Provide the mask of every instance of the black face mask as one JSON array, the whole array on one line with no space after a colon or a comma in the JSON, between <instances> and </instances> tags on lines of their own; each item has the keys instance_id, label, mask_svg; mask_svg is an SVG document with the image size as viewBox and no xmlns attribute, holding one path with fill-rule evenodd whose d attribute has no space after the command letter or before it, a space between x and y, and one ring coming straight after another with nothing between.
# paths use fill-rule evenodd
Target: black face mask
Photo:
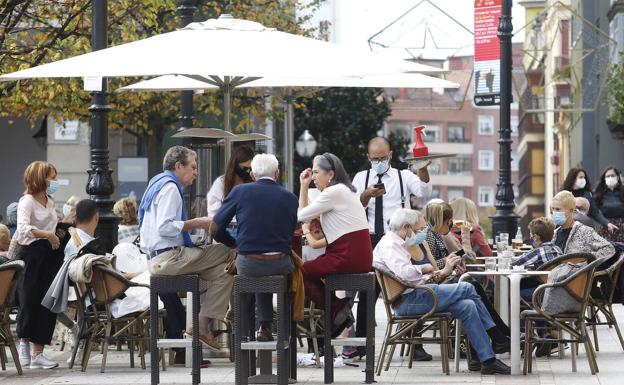
<instances>
[{"instance_id":1,"label":"black face mask","mask_svg":"<svg viewBox=\"0 0 624 385\"><path fill-rule=\"evenodd\" d=\"M235 171L236 175L240 177L246 183L251 182L252 180L250 173L251 169L247 168L242 168L238 166L236 166Z\"/></svg>"}]
</instances>

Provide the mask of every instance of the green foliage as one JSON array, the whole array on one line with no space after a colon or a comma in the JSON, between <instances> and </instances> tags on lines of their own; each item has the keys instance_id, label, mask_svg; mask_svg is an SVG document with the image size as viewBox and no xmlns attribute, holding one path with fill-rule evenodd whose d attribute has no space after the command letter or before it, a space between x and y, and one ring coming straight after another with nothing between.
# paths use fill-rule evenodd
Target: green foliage
<instances>
[{"instance_id":1,"label":"green foliage","mask_svg":"<svg viewBox=\"0 0 624 385\"><path fill-rule=\"evenodd\" d=\"M390 108L382 93L382 89L364 88L330 88L319 92L301 102L301 108L295 109L295 138L299 137L306 129L314 136L318 143L317 153L331 152L341 159L348 173L352 175L358 171L368 167L367 152L366 148L368 140L377 135L378 130L382 127L384 121L390 114ZM302 159L295 154L295 174L297 178L302 169L310 166L310 159Z\"/></svg>"},{"instance_id":2,"label":"green foliage","mask_svg":"<svg viewBox=\"0 0 624 385\"><path fill-rule=\"evenodd\" d=\"M624 124L624 52L619 52L619 62L611 65L607 73L605 92L605 97L606 101L609 106L609 111L608 120L613 123Z\"/></svg>"},{"instance_id":3,"label":"green foliage","mask_svg":"<svg viewBox=\"0 0 624 385\"><path fill-rule=\"evenodd\" d=\"M408 167L407 163L403 162L402 159L406 158L408 153L409 148L410 140L400 135L396 135L395 133L391 133L388 138L393 154L391 161L392 167L399 169L404 169Z\"/></svg>"},{"instance_id":4,"label":"green foliage","mask_svg":"<svg viewBox=\"0 0 624 385\"><path fill-rule=\"evenodd\" d=\"M91 51L91 0L0 0L1 19L0 24L0 73L7 73L74 56ZM56 118L90 120L89 107L92 97L83 90L82 79L36 79L17 82L0 83L0 116L16 116L28 118L32 124L42 115L51 115ZM136 136L149 147L160 146L166 133L175 128L179 118L179 92L143 93L117 93L111 92L122 86L141 80L141 78L114 78L109 81L111 111L109 121L110 128L124 130ZM312 1L304 5L289 1L273 0L197 0L196 21L217 17L222 13L229 13L238 18L253 20L286 32L312 36L316 31L302 27L323 0ZM108 34L110 47L177 29L180 22L177 13L178 0L116 0L108 2ZM264 120L263 100L255 91L234 91L233 104L233 121L238 122L233 131L240 131L245 125ZM194 96L197 115L222 116L222 95L216 91ZM152 149L149 154L156 154L161 149ZM301 18L297 14L308 15Z\"/></svg>"}]
</instances>

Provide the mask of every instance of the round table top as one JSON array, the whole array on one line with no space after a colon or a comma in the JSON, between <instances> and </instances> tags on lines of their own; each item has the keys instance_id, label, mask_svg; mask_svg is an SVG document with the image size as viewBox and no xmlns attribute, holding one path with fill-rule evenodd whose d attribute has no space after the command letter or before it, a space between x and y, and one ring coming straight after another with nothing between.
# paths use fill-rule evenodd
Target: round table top
<instances>
[{"instance_id":1,"label":"round table top","mask_svg":"<svg viewBox=\"0 0 624 385\"><path fill-rule=\"evenodd\" d=\"M528 276L533 276L546 275L550 274L550 271L540 271L518 270L506 270L504 271L469 271L464 274L473 275L509 275L516 274Z\"/></svg>"}]
</instances>

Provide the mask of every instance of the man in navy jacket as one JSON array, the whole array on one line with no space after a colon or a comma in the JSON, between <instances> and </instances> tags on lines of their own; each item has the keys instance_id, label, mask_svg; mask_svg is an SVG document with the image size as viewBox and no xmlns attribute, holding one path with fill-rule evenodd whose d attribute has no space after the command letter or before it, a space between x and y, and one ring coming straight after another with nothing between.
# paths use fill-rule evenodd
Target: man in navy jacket
<instances>
[{"instance_id":1,"label":"man in navy jacket","mask_svg":"<svg viewBox=\"0 0 624 385\"><path fill-rule=\"evenodd\" d=\"M251 166L252 170L251 174L255 182L236 186L228 195L219 211L213 218L213 225L217 228L214 235L215 240L238 250L237 267L238 274L255 277L290 273L295 268L291 258L291 250L292 238L297 222L298 201L296 196L277 183L279 175L278 161L273 154L259 154L254 157ZM272 313L272 294L256 294L260 328L257 338L258 341L272 341L271 327ZM235 216L237 223L237 234L235 239L227 231L227 226Z\"/></svg>"}]
</instances>

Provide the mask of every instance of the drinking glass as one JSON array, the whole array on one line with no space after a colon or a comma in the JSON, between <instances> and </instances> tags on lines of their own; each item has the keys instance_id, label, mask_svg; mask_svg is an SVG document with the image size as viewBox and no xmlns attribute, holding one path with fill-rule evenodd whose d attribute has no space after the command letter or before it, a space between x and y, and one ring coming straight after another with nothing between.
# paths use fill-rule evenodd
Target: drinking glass
<instances>
[{"instance_id":1,"label":"drinking glass","mask_svg":"<svg viewBox=\"0 0 624 385\"><path fill-rule=\"evenodd\" d=\"M485 270L488 271L496 271L496 258L492 257L489 257L485 259Z\"/></svg>"},{"instance_id":2,"label":"drinking glass","mask_svg":"<svg viewBox=\"0 0 624 385\"><path fill-rule=\"evenodd\" d=\"M513 251L511 250L506 250L500 254L498 260L498 270L501 271L506 271L510 270L512 257L513 257Z\"/></svg>"}]
</instances>

